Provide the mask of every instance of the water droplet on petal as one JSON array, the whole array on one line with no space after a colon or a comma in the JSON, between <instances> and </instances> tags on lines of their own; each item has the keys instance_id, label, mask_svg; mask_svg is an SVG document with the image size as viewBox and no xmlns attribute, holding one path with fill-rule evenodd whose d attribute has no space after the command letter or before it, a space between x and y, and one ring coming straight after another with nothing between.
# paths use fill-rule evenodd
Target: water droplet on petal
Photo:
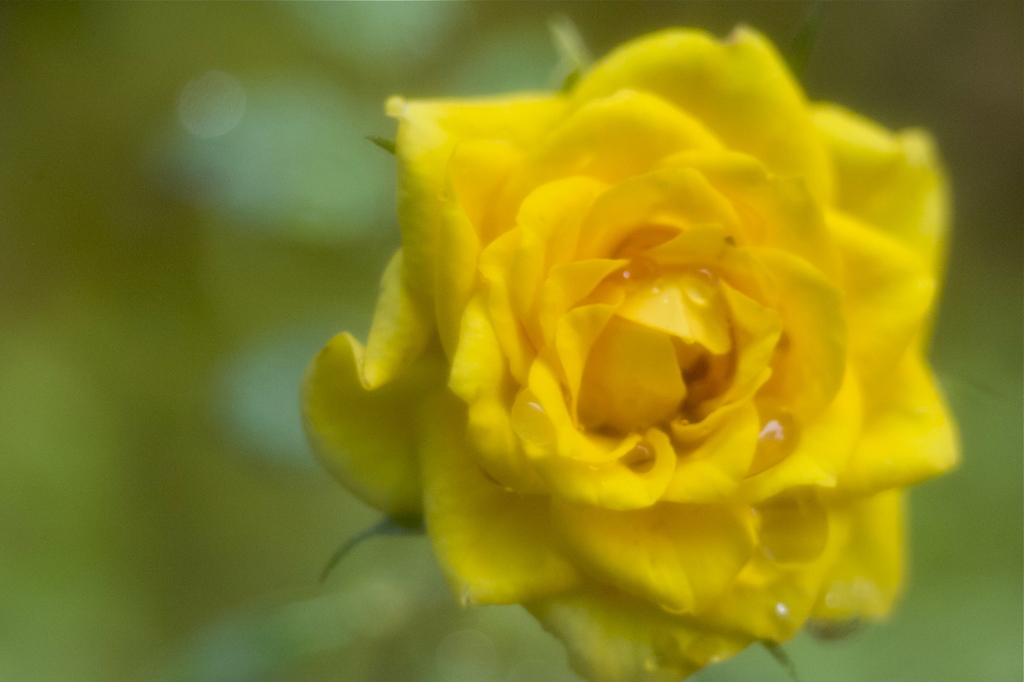
<instances>
[{"instance_id":1,"label":"water droplet on petal","mask_svg":"<svg viewBox=\"0 0 1024 682\"><path fill-rule=\"evenodd\" d=\"M688 299L694 304L702 307L708 305L709 301L709 297L705 291L703 291L701 287L693 284L687 284L684 288L684 292Z\"/></svg>"},{"instance_id":2,"label":"water droplet on petal","mask_svg":"<svg viewBox=\"0 0 1024 682\"><path fill-rule=\"evenodd\" d=\"M643 474L649 472L654 466L656 462L656 455L654 449L650 445L642 441L635 445L632 449L622 456L619 461L628 467L634 472L638 474Z\"/></svg>"},{"instance_id":3,"label":"water droplet on petal","mask_svg":"<svg viewBox=\"0 0 1024 682\"><path fill-rule=\"evenodd\" d=\"M876 583L866 578L861 577L851 580L834 580L829 587L825 597L825 605L830 609L841 612L852 613L858 613L878 609L883 598L881 592Z\"/></svg>"},{"instance_id":4,"label":"water droplet on petal","mask_svg":"<svg viewBox=\"0 0 1024 682\"><path fill-rule=\"evenodd\" d=\"M785 620L789 620L790 613L789 609L787 605L779 601L775 606L774 610L776 615L780 619Z\"/></svg>"},{"instance_id":5,"label":"water droplet on petal","mask_svg":"<svg viewBox=\"0 0 1024 682\"><path fill-rule=\"evenodd\" d=\"M856 617L833 619L818 618L808 620L805 626L809 633L817 639L825 641L836 641L846 639L860 631L865 625L863 619Z\"/></svg>"},{"instance_id":6,"label":"water droplet on petal","mask_svg":"<svg viewBox=\"0 0 1024 682\"><path fill-rule=\"evenodd\" d=\"M762 472L777 464L794 451L799 442L800 434L799 423L787 412L778 412L765 421L758 435L758 442L754 457L748 475L754 475Z\"/></svg>"},{"instance_id":7,"label":"water droplet on petal","mask_svg":"<svg viewBox=\"0 0 1024 682\"><path fill-rule=\"evenodd\" d=\"M800 489L776 496L756 507L761 523L759 535L763 550L768 557L777 563L803 563L817 558L825 548L828 538L828 516L814 489Z\"/></svg>"},{"instance_id":8,"label":"water droplet on petal","mask_svg":"<svg viewBox=\"0 0 1024 682\"><path fill-rule=\"evenodd\" d=\"M547 445L555 441L556 434L554 426L540 402L529 389L525 389L517 395L511 411L511 420L513 428L517 434L523 441L539 445Z\"/></svg>"},{"instance_id":9,"label":"water droplet on petal","mask_svg":"<svg viewBox=\"0 0 1024 682\"><path fill-rule=\"evenodd\" d=\"M631 282L649 281L655 278L658 274L658 267L654 262L646 258L633 258L619 273L620 277L624 280Z\"/></svg>"}]
</instances>

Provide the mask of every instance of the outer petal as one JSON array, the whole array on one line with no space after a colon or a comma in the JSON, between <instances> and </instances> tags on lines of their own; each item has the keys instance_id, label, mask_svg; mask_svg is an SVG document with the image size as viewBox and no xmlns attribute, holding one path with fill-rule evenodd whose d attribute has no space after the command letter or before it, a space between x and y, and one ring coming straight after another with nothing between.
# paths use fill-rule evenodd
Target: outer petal
<instances>
[{"instance_id":1,"label":"outer petal","mask_svg":"<svg viewBox=\"0 0 1024 682\"><path fill-rule=\"evenodd\" d=\"M633 598L608 589L592 589L527 604L528 610L551 632L565 643L572 666L580 676L595 682L676 682L708 664L734 655L751 643L749 638L715 632L686 619L674 616Z\"/></svg>"},{"instance_id":2,"label":"outer petal","mask_svg":"<svg viewBox=\"0 0 1024 682\"><path fill-rule=\"evenodd\" d=\"M893 489L855 503L850 508L850 531L847 541L840 551L838 558L825 578L824 585L811 616L829 621L841 621L857 618L877 619L888 614L900 588L904 561L904 493Z\"/></svg>"},{"instance_id":3,"label":"outer petal","mask_svg":"<svg viewBox=\"0 0 1024 682\"><path fill-rule=\"evenodd\" d=\"M416 516L420 514L422 492L415 452L417 436L414 423L408 416L415 413L424 396L444 381L439 359L425 356L391 384L371 390L366 388L360 374L364 364L363 347L350 335L346 333L334 337L310 363L303 385L304 418L308 437L327 467L355 494L369 504L393 516Z\"/></svg>"},{"instance_id":4,"label":"outer petal","mask_svg":"<svg viewBox=\"0 0 1024 682\"><path fill-rule=\"evenodd\" d=\"M433 334L433 325L430 318L411 296L402 279L404 268L404 252L400 248L392 258L385 270L381 283L381 289L368 338L366 350L359 369L361 383L368 389L376 388L392 380L420 356L428 344Z\"/></svg>"},{"instance_id":5,"label":"outer petal","mask_svg":"<svg viewBox=\"0 0 1024 682\"><path fill-rule=\"evenodd\" d=\"M437 265L435 311L440 339L446 354L450 358L454 355L458 340L459 327L463 313L477 283L480 242L478 233L463 207L451 196L442 202L438 238L440 261Z\"/></svg>"},{"instance_id":6,"label":"outer petal","mask_svg":"<svg viewBox=\"0 0 1024 682\"><path fill-rule=\"evenodd\" d=\"M561 554L551 524L548 498L508 492L488 479L477 464L464 439L465 421L463 407L450 396L440 392L431 399L423 413L420 458L423 475L425 520L435 553L453 590L464 603L518 603L571 589L578 581L575 571Z\"/></svg>"},{"instance_id":7,"label":"outer petal","mask_svg":"<svg viewBox=\"0 0 1024 682\"><path fill-rule=\"evenodd\" d=\"M709 627L744 633L753 639L781 642L790 639L803 626L818 598L824 578L835 562L840 550L847 544L849 524L849 510L845 507L826 509L824 537L810 541L824 541L823 550L812 561L782 562L773 559L766 551L758 551L740 573L724 598L698 617Z\"/></svg>"},{"instance_id":8,"label":"outer petal","mask_svg":"<svg viewBox=\"0 0 1024 682\"><path fill-rule=\"evenodd\" d=\"M892 235L918 252L935 268L942 258L950 211L947 183L931 139L923 130L913 129L895 134L864 118L835 105L825 104L814 107L814 121L829 150L835 170L838 207Z\"/></svg>"},{"instance_id":9,"label":"outer petal","mask_svg":"<svg viewBox=\"0 0 1024 682\"><path fill-rule=\"evenodd\" d=\"M911 349L890 377L891 392L881 405L877 405L866 417L860 440L839 480L839 487L843 490L862 495L889 488L913 485L951 469L959 459L958 439L952 419L930 371L916 349Z\"/></svg>"},{"instance_id":10,"label":"outer petal","mask_svg":"<svg viewBox=\"0 0 1024 682\"><path fill-rule=\"evenodd\" d=\"M573 175L585 175L613 183L648 171L667 155L687 149L718 149L722 146L707 129L690 115L657 96L647 93L622 90L608 97L585 104L556 129L538 151L532 162L534 172L544 179Z\"/></svg>"},{"instance_id":11,"label":"outer petal","mask_svg":"<svg viewBox=\"0 0 1024 682\"><path fill-rule=\"evenodd\" d=\"M437 257L437 236L441 197L446 185L445 177L450 157L456 145L467 140L498 140L507 142L517 149L533 148L563 114L565 103L558 97L536 95L493 99L452 101L436 100L409 101L396 97L388 100L387 113L399 121L396 143L399 167L398 209L403 243L407 258L403 271L403 279L411 298L427 311L431 308L434 291L434 270Z\"/></svg>"},{"instance_id":12,"label":"outer petal","mask_svg":"<svg viewBox=\"0 0 1024 682\"><path fill-rule=\"evenodd\" d=\"M829 222L844 260L850 354L853 366L866 388L867 397L883 391L891 380L893 370L921 329L934 300L936 281L925 260L918 254L891 236L880 232L857 220L838 213L829 215Z\"/></svg>"},{"instance_id":13,"label":"outer petal","mask_svg":"<svg viewBox=\"0 0 1024 682\"><path fill-rule=\"evenodd\" d=\"M522 152L507 140L475 139L461 142L455 146L448 164L448 177L454 197L465 212L484 245L511 227L514 221L518 202L509 190L522 164ZM443 250L439 264L444 262Z\"/></svg>"},{"instance_id":14,"label":"outer petal","mask_svg":"<svg viewBox=\"0 0 1024 682\"><path fill-rule=\"evenodd\" d=\"M722 594L747 562L754 546L753 520L748 507L717 505L688 505L663 502L653 507L631 511L617 511L559 503L554 509L556 524L583 569L605 582L677 613L691 613L701 610Z\"/></svg>"},{"instance_id":15,"label":"outer petal","mask_svg":"<svg viewBox=\"0 0 1024 682\"><path fill-rule=\"evenodd\" d=\"M739 28L724 42L718 42L703 32L673 29L648 36L622 46L599 63L577 86L571 96L576 104L607 96L626 88L653 92L694 115L713 131L726 146L759 157L774 173L805 177L815 196L827 202L831 191L831 178L825 151L810 118L806 101L798 85L769 41L750 29Z\"/></svg>"}]
</instances>

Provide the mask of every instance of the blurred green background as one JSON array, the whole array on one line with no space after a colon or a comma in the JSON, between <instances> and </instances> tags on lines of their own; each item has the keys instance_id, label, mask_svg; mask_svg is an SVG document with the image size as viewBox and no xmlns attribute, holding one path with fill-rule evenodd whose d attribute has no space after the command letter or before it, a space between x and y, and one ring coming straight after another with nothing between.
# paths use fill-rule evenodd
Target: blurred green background
<instances>
[{"instance_id":1,"label":"blurred green background","mask_svg":"<svg viewBox=\"0 0 1024 682\"><path fill-rule=\"evenodd\" d=\"M549 87L558 59L547 28L553 14L569 15L596 55L643 32L673 25L696 25L723 35L740 21L758 27L786 50L811 7L804 3L427 3L5 3L0 14L0 682L232 681L305 680L484 682L572 680L560 648L519 607L459 610L446 592L423 538L382 538L359 547L323 588L316 578L333 549L377 517L317 469L300 432L296 391L305 361L338 329L366 332L379 273L398 241L393 205L393 160L362 137L394 134L381 106L387 95L452 96ZM955 191L956 234L932 353L962 427L964 463L958 472L913 491L912 581L892 622L832 645L801 636L788 648L806 682L1020 680L1022 673L1022 217L1024 213L1024 78L1021 3L829 3L803 79L812 99L836 100L893 128L919 124L932 130L949 165ZM787 679L766 653L757 648L695 677L702 682Z\"/></svg>"}]
</instances>

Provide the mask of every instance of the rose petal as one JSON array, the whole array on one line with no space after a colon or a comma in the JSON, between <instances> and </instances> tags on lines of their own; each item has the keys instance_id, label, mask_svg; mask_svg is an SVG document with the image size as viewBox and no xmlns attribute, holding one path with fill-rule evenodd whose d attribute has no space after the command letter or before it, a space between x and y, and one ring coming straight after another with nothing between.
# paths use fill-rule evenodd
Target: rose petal
<instances>
[{"instance_id":1,"label":"rose petal","mask_svg":"<svg viewBox=\"0 0 1024 682\"><path fill-rule=\"evenodd\" d=\"M511 266L510 278L514 285L511 290L512 301L515 309L535 344L540 347L544 343L537 319L536 308L544 280L553 268L571 262L576 250L580 224L596 197L607 188L602 182L583 177L571 177L557 180L539 187L527 196L520 207L516 222L521 237Z\"/></svg>"},{"instance_id":2,"label":"rose petal","mask_svg":"<svg viewBox=\"0 0 1024 682\"><path fill-rule=\"evenodd\" d=\"M750 644L751 640L742 636L712 631L689 620L671 615L642 601L606 588L591 587L587 590L528 603L526 608L551 632L565 643L573 669L583 678L597 682L676 682L712 662L732 656Z\"/></svg>"},{"instance_id":3,"label":"rose petal","mask_svg":"<svg viewBox=\"0 0 1024 682\"><path fill-rule=\"evenodd\" d=\"M757 409L750 403L744 403L737 406L712 433L688 451L681 453L672 479L661 498L666 501L692 503L718 502L732 495L749 469L756 448L758 433L761 427Z\"/></svg>"},{"instance_id":4,"label":"rose petal","mask_svg":"<svg viewBox=\"0 0 1024 682\"><path fill-rule=\"evenodd\" d=\"M904 493L900 490L890 490L856 502L850 506L850 528L848 538L839 551L838 557L823 580L823 586L812 613L813 617L833 621L843 621L852 618L877 619L888 614L900 589L904 560Z\"/></svg>"},{"instance_id":5,"label":"rose petal","mask_svg":"<svg viewBox=\"0 0 1024 682\"><path fill-rule=\"evenodd\" d=\"M785 433L784 438L791 439L791 443L783 445L786 449L786 456L777 463L746 478L740 486L739 495L744 499L752 501L764 500L790 488L801 486L835 487L840 471L845 468L857 443L862 423L861 393L856 379L851 372L847 374L840 390L827 410L808 422L796 421L797 434ZM764 422L771 417L770 413L761 417Z\"/></svg>"},{"instance_id":6,"label":"rose petal","mask_svg":"<svg viewBox=\"0 0 1024 682\"><path fill-rule=\"evenodd\" d=\"M955 466L959 458L958 438L949 410L920 351L912 348L894 370L891 376L888 395L866 415L861 436L845 470L841 472L839 485L843 490L862 495L889 488L913 485L943 473Z\"/></svg>"},{"instance_id":7,"label":"rose petal","mask_svg":"<svg viewBox=\"0 0 1024 682\"><path fill-rule=\"evenodd\" d=\"M463 208L452 198L443 200L438 228L438 252L443 263L437 263L435 311L439 335L445 354L450 358L454 355L459 339L458 333L463 313L477 283L478 275L478 263L481 245L477 231Z\"/></svg>"},{"instance_id":8,"label":"rose petal","mask_svg":"<svg viewBox=\"0 0 1024 682\"><path fill-rule=\"evenodd\" d=\"M840 291L815 268L790 253L774 249L752 249L758 259L775 278L778 285L778 301L773 307L782 315L785 335L777 348L772 377L762 390L804 421L812 419L831 403L842 383L846 366L846 320Z\"/></svg>"},{"instance_id":9,"label":"rose petal","mask_svg":"<svg viewBox=\"0 0 1024 682\"><path fill-rule=\"evenodd\" d=\"M544 179L584 174L611 183L649 171L665 156L686 149L718 149L721 145L704 126L684 111L652 94L623 90L604 98L588 102L566 119L541 146L530 162L534 173Z\"/></svg>"},{"instance_id":10,"label":"rose petal","mask_svg":"<svg viewBox=\"0 0 1024 682\"><path fill-rule=\"evenodd\" d=\"M420 514L422 496L419 472L415 454L417 437L414 419L410 419L427 393L444 383L440 360L426 355L389 384L371 389L367 388L361 376L365 363L363 346L346 332L333 338L310 363L303 384L303 405L306 430L314 449L331 472L362 500L392 516L415 516Z\"/></svg>"},{"instance_id":11,"label":"rose petal","mask_svg":"<svg viewBox=\"0 0 1024 682\"><path fill-rule=\"evenodd\" d=\"M467 305L463 316L459 336L459 345L452 362L448 385L451 390L468 405L468 422L466 436L479 458L480 464L493 479L520 492L540 492L545 489L522 450L512 422L507 395L515 389L508 376L506 360L480 294Z\"/></svg>"},{"instance_id":12,"label":"rose petal","mask_svg":"<svg viewBox=\"0 0 1024 682\"><path fill-rule=\"evenodd\" d=\"M394 255L386 268L381 281L380 291L364 354L360 361L360 380L367 389L375 388L391 381L418 358L427 346L433 333L433 329L429 316L424 314L422 307L415 301L404 278L404 251L400 249Z\"/></svg>"},{"instance_id":13,"label":"rose petal","mask_svg":"<svg viewBox=\"0 0 1024 682\"><path fill-rule=\"evenodd\" d=\"M533 148L556 121L564 115L566 105L561 98L543 95L476 100L427 100L407 101L398 97L390 98L386 107L388 115L399 120L396 144L399 177L398 209L405 260L403 275L411 298L423 309L430 310L433 306L435 271L437 260L437 237L441 198L445 190L448 164L456 145L467 140L498 140L507 142L517 149Z\"/></svg>"},{"instance_id":14,"label":"rose petal","mask_svg":"<svg viewBox=\"0 0 1024 682\"><path fill-rule=\"evenodd\" d=\"M893 370L923 326L934 301L936 282L925 261L917 254L895 239L851 217L836 212L829 215L829 224L842 254L845 267L845 289L851 361L869 396L881 391L890 383Z\"/></svg>"},{"instance_id":15,"label":"rose petal","mask_svg":"<svg viewBox=\"0 0 1024 682\"><path fill-rule=\"evenodd\" d=\"M500 236L484 249L480 257L480 274L484 284L485 299L489 316L495 329L504 354L508 361L509 370L520 383L525 383L529 366L536 352L520 320L513 309L512 294L515 284L510 281L511 264L515 256L521 233L520 229L513 229Z\"/></svg>"},{"instance_id":16,"label":"rose petal","mask_svg":"<svg viewBox=\"0 0 1024 682\"><path fill-rule=\"evenodd\" d=\"M625 180L597 198L581 228L580 241L577 258L581 259L617 257L616 250L641 226L662 226L679 231L690 225L717 224L731 232L736 230L740 220L732 204L711 186L699 172L685 168L667 168Z\"/></svg>"},{"instance_id":17,"label":"rose petal","mask_svg":"<svg viewBox=\"0 0 1024 682\"><path fill-rule=\"evenodd\" d=\"M818 599L826 574L833 566L841 549L847 542L849 527L849 512L847 506L827 508L827 539L822 552L812 562L786 563L775 561L765 551L757 551L739 574L731 587L723 597L699 616L700 622L711 628L741 633L753 639L781 642L793 638L804 624Z\"/></svg>"},{"instance_id":18,"label":"rose petal","mask_svg":"<svg viewBox=\"0 0 1024 682\"><path fill-rule=\"evenodd\" d=\"M750 557L754 546L753 519L748 506L694 505L663 502L651 507L629 511L619 511L557 502L553 508L555 523L564 541L587 572L608 583L669 610L680 613L694 613L709 605L725 591Z\"/></svg>"},{"instance_id":19,"label":"rose petal","mask_svg":"<svg viewBox=\"0 0 1024 682\"><path fill-rule=\"evenodd\" d=\"M600 443L589 437L594 446L604 444L610 454L605 461L582 461L576 458L553 456L535 460L534 466L557 498L568 502L613 510L630 510L650 507L661 498L672 476L676 462L676 454L666 435L658 429L649 429L643 435L633 434L622 439L613 445L608 439Z\"/></svg>"},{"instance_id":20,"label":"rose petal","mask_svg":"<svg viewBox=\"0 0 1024 682\"><path fill-rule=\"evenodd\" d=\"M536 464L550 458L561 457L588 463L602 463L616 460L640 440L640 436L635 434L624 439L584 432L578 427L566 401L564 388L548 361L541 356L531 366L528 387L540 409L538 422L550 424L554 437L550 439L524 439L524 449Z\"/></svg>"},{"instance_id":21,"label":"rose petal","mask_svg":"<svg viewBox=\"0 0 1024 682\"><path fill-rule=\"evenodd\" d=\"M738 28L722 43L700 31L673 29L650 35L620 47L594 67L572 91L573 102L578 105L626 89L653 92L698 118L729 148L750 154L762 160L775 174L805 177L813 194L820 200L828 200L831 194L831 179L826 152L813 126L802 91L769 41L750 28Z\"/></svg>"},{"instance_id":22,"label":"rose petal","mask_svg":"<svg viewBox=\"0 0 1024 682\"><path fill-rule=\"evenodd\" d=\"M592 429L610 428L622 433L643 429L674 416L687 393L671 339L663 332L616 317L608 323L591 348L586 362L579 393L580 423Z\"/></svg>"},{"instance_id":23,"label":"rose petal","mask_svg":"<svg viewBox=\"0 0 1024 682\"><path fill-rule=\"evenodd\" d=\"M483 244L488 244L497 236L513 226L520 197L509 187L522 164L522 152L508 141L472 139L456 144L448 161L447 176L450 190L448 198L455 201L466 214ZM438 266L444 266L444 251L440 250Z\"/></svg>"},{"instance_id":24,"label":"rose petal","mask_svg":"<svg viewBox=\"0 0 1024 682\"><path fill-rule=\"evenodd\" d=\"M763 164L753 157L733 151L718 152L690 151L671 156L662 163L665 168L698 170L716 191L732 202L742 219L740 230L731 232L740 246L764 246L781 249L801 257L831 279L838 278L838 256L826 225L821 205L809 192L801 177L774 176Z\"/></svg>"},{"instance_id":25,"label":"rose petal","mask_svg":"<svg viewBox=\"0 0 1024 682\"><path fill-rule=\"evenodd\" d=\"M579 395L587 360L592 348L615 313L617 306L605 304L592 304L578 307L569 311L558 321L555 336L555 346L560 364L566 376L570 397L570 412L578 417L578 405Z\"/></svg>"},{"instance_id":26,"label":"rose petal","mask_svg":"<svg viewBox=\"0 0 1024 682\"><path fill-rule=\"evenodd\" d=\"M558 266L552 269L545 280L538 306L537 315L545 344L550 346L554 344L558 321L574 306L590 295L605 278L625 265L629 261L608 259L591 259L576 261Z\"/></svg>"},{"instance_id":27,"label":"rose petal","mask_svg":"<svg viewBox=\"0 0 1024 682\"><path fill-rule=\"evenodd\" d=\"M836 105L826 104L813 107L813 120L828 148L836 173L837 207L897 238L922 255L935 273L942 258L948 229L950 210L947 183L931 137L924 130L914 129L893 133L875 123Z\"/></svg>"},{"instance_id":28,"label":"rose petal","mask_svg":"<svg viewBox=\"0 0 1024 682\"><path fill-rule=\"evenodd\" d=\"M463 436L465 425L463 408L456 400L441 393L428 402L422 421L424 431L420 452L420 459L423 476L425 521L437 558L454 592L464 604L501 604L518 603L571 589L579 580L576 572L563 556L552 528L548 498L505 491L486 477L467 448Z\"/></svg>"},{"instance_id":29,"label":"rose petal","mask_svg":"<svg viewBox=\"0 0 1024 682\"><path fill-rule=\"evenodd\" d=\"M679 275L659 278L651 286L631 294L617 312L623 318L672 335L688 343L699 344L712 354L723 355L731 350L732 344L725 303L715 286L699 275L686 273Z\"/></svg>"},{"instance_id":30,"label":"rose petal","mask_svg":"<svg viewBox=\"0 0 1024 682\"><path fill-rule=\"evenodd\" d=\"M765 307L725 283L721 283L721 288L729 309L738 351L731 384L719 399L710 401L711 409L749 399L768 379L770 361L783 329L783 321L776 311Z\"/></svg>"}]
</instances>

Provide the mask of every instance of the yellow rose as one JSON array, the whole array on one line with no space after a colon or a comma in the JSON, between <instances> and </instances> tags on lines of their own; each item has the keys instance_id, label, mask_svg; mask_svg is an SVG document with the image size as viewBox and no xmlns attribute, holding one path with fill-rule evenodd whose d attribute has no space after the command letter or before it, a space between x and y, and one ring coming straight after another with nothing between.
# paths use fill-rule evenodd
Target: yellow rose
<instances>
[{"instance_id":1,"label":"yellow rose","mask_svg":"<svg viewBox=\"0 0 1024 682\"><path fill-rule=\"evenodd\" d=\"M667 30L624 45L586 73L571 91L474 100L389 101L387 111L398 120L399 206L403 245L386 269L374 322L365 346L346 333L333 338L310 365L304 397L308 434L328 466L351 491L389 516L423 516L441 567L463 604L522 604L568 646L573 666L589 680L675 680L758 641L784 642L811 618L828 625L887 614L901 583L903 488L949 469L957 460L956 434L924 356L948 221L945 183L927 134L914 130L895 134L834 105L811 105L767 39L741 28L723 43L695 30Z\"/></svg>"}]
</instances>

